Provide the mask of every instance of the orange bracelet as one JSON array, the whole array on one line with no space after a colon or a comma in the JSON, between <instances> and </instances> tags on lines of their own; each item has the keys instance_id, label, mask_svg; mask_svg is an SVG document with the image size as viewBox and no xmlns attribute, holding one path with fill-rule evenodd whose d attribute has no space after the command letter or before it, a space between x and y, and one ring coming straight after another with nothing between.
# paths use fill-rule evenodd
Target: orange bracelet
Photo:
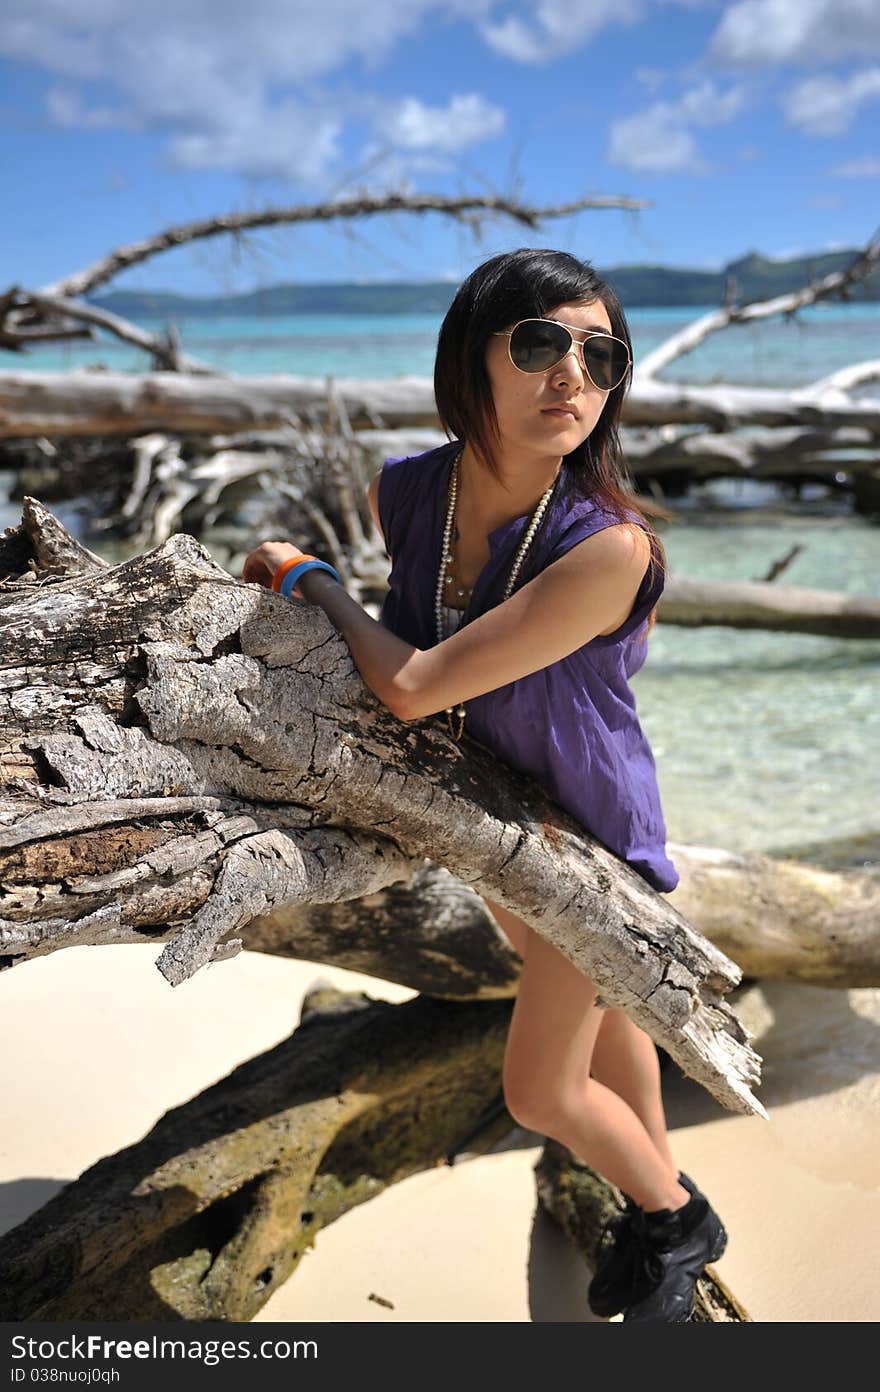
<instances>
[{"instance_id":1,"label":"orange bracelet","mask_svg":"<svg viewBox=\"0 0 880 1392\"><path fill-rule=\"evenodd\" d=\"M272 581L272 590L278 593L284 577L288 571L305 560L317 560L319 558L308 553L302 553L297 556L289 558L282 562L276 569L273 574Z\"/></svg>"}]
</instances>

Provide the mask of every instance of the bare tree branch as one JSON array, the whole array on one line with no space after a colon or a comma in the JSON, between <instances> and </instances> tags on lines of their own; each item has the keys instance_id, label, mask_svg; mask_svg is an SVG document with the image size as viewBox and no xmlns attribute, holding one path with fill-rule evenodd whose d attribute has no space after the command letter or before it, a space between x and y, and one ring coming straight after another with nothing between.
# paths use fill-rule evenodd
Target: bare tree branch
<instances>
[{"instance_id":1,"label":"bare tree branch","mask_svg":"<svg viewBox=\"0 0 880 1392\"><path fill-rule=\"evenodd\" d=\"M17 308L39 310L62 319L67 318L98 326L121 340L150 353L157 369L162 369L216 375L216 369L180 353L176 331L170 324L165 338L148 333L122 317L84 302L40 292L20 291ZM61 333L67 336L85 336L78 330L74 333L64 329L63 322L57 331L48 327L20 331L22 340L32 341L38 338L55 338ZM6 329L4 346L15 346L16 334Z\"/></svg>"},{"instance_id":2,"label":"bare tree branch","mask_svg":"<svg viewBox=\"0 0 880 1392\"><path fill-rule=\"evenodd\" d=\"M675 359L691 351L710 335L734 323L747 323L780 314L792 315L800 308L842 294L848 286L866 278L880 267L880 229L866 246L847 267L792 292L762 301L755 301L739 306L729 303L687 325L684 329L668 338L634 365L633 385L643 384ZM862 364L871 369L870 375L877 375L878 363Z\"/></svg>"},{"instance_id":3,"label":"bare tree branch","mask_svg":"<svg viewBox=\"0 0 880 1392\"><path fill-rule=\"evenodd\" d=\"M505 215L531 228L537 228L543 220L568 216L585 209L643 208L650 205L650 201L619 195L599 195L554 205L531 205L501 196L474 195L451 198L435 195L390 194L380 197L364 196L318 204L308 204L269 208L259 211L227 214L173 226L140 241L118 248L91 265L43 288L42 294L68 296L85 294L111 279L120 272L159 253L192 241L232 232L279 224L293 224L372 216L393 212L425 213L434 211L457 219L475 212Z\"/></svg>"},{"instance_id":4,"label":"bare tree branch","mask_svg":"<svg viewBox=\"0 0 880 1392\"><path fill-rule=\"evenodd\" d=\"M394 194L372 197L364 194L360 197L226 214L169 227L154 235L115 249L92 264L34 292L14 287L0 298L0 346L21 352L35 337L47 338L81 336L80 330L72 330L64 318L88 321L152 354L156 366L210 373L210 366L182 357L170 327L166 338L148 334L119 316L72 302L75 296L84 295L124 271L160 253L194 241L229 233L239 242L243 232L261 227L368 217L391 212L440 213L466 223L479 216L503 215L534 229L545 219L563 217L587 208L641 208L649 205L649 201L614 195L598 195L568 203L540 207L499 195L469 195L453 198L436 195ZM39 323L44 315L62 316L58 325Z\"/></svg>"}]
</instances>

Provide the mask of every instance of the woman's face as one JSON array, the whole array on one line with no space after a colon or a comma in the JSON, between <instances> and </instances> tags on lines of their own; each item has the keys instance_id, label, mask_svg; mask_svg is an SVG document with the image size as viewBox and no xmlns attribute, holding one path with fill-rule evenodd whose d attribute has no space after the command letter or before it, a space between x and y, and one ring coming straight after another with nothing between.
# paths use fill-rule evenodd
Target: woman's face
<instances>
[{"instance_id":1,"label":"woman's face","mask_svg":"<svg viewBox=\"0 0 880 1392\"><path fill-rule=\"evenodd\" d=\"M593 431L610 393L596 387L586 372L581 354L580 335L576 333L570 352L552 368L540 373L526 373L516 368L510 360L507 337L489 337L485 360L503 446L530 450L542 455L566 455L583 442ZM607 309L600 299L585 303L565 302L543 316L556 320L575 330L613 332ZM575 414L553 413L551 407L568 406Z\"/></svg>"}]
</instances>

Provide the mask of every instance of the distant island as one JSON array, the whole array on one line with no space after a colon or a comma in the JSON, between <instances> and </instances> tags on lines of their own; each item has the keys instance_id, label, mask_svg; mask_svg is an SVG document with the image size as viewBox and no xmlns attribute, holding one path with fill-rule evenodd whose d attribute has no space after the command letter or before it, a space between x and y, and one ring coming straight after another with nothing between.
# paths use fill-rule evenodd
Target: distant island
<instances>
[{"instance_id":1,"label":"distant island","mask_svg":"<svg viewBox=\"0 0 880 1392\"><path fill-rule=\"evenodd\" d=\"M452 280L417 282L327 283L279 284L240 294L199 297L166 292L118 291L87 297L91 304L130 318L235 317L256 317L316 314L444 314L457 288ZM723 299L728 276L736 281L736 299L741 303L786 293L849 265L860 248L774 261L754 251L716 271L634 264L596 269L611 283L626 308L718 305ZM880 274L876 274L851 287L847 298L855 302L880 301Z\"/></svg>"}]
</instances>

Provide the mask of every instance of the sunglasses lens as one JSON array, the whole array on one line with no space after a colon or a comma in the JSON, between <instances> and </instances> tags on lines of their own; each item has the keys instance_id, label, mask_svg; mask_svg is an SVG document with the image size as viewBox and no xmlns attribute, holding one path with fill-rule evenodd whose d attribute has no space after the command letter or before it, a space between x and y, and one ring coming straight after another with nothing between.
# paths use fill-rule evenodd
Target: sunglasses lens
<instances>
[{"instance_id":1,"label":"sunglasses lens","mask_svg":"<svg viewBox=\"0 0 880 1392\"><path fill-rule=\"evenodd\" d=\"M510 337L510 355L514 365L522 371L534 373L546 371L565 356L571 345L571 336L562 325L554 325L551 321L535 320L525 320L517 325Z\"/></svg>"},{"instance_id":2,"label":"sunglasses lens","mask_svg":"<svg viewBox=\"0 0 880 1392\"><path fill-rule=\"evenodd\" d=\"M610 390L620 382L626 373L629 362L628 352L625 343L610 336L597 335L588 339L583 348L586 367L593 382L601 390Z\"/></svg>"}]
</instances>

